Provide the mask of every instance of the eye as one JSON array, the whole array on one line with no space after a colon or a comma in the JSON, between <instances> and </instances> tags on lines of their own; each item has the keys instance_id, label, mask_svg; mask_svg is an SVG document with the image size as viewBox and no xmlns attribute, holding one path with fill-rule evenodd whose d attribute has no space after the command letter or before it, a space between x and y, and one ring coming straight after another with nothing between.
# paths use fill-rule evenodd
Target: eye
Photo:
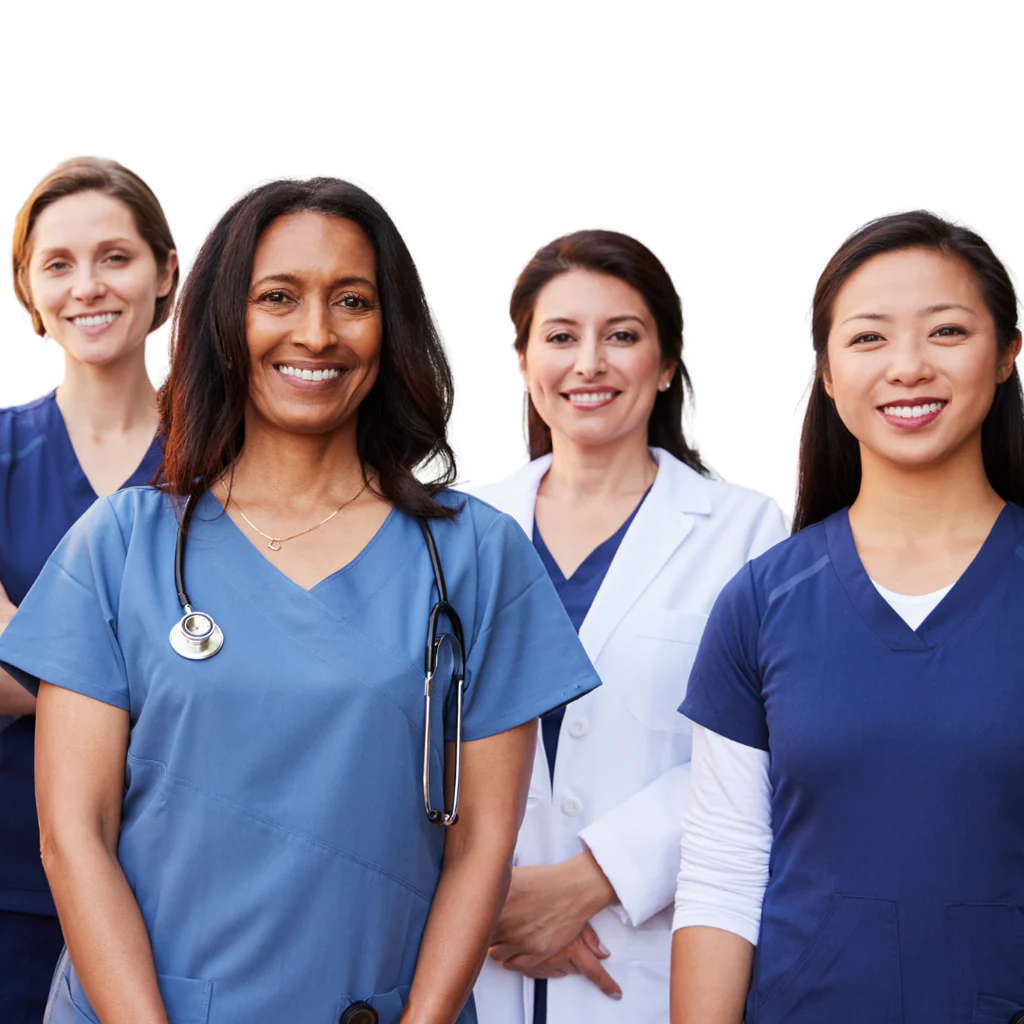
<instances>
[{"instance_id":1,"label":"eye","mask_svg":"<svg viewBox=\"0 0 1024 1024\"><path fill-rule=\"evenodd\" d=\"M638 340L638 336L635 332L623 329L612 332L611 340L622 343L629 344Z\"/></svg>"},{"instance_id":2,"label":"eye","mask_svg":"<svg viewBox=\"0 0 1024 1024\"><path fill-rule=\"evenodd\" d=\"M60 272L68 268L70 265L67 261L59 260L55 260L45 266L46 271Z\"/></svg>"},{"instance_id":3,"label":"eye","mask_svg":"<svg viewBox=\"0 0 1024 1024\"><path fill-rule=\"evenodd\" d=\"M966 336L966 332L964 328L954 325L947 325L935 329L932 333L932 337L947 338L956 338Z\"/></svg>"},{"instance_id":4,"label":"eye","mask_svg":"<svg viewBox=\"0 0 1024 1024\"><path fill-rule=\"evenodd\" d=\"M884 340L880 335L868 332L857 336L850 342L850 345L865 344L869 344L878 342Z\"/></svg>"},{"instance_id":5,"label":"eye","mask_svg":"<svg viewBox=\"0 0 1024 1024\"><path fill-rule=\"evenodd\" d=\"M552 334L547 337L547 341L553 344L560 345L569 343L574 340L568 332L560 331Z\"/></svg>"},{"instance_id":6,"label":"eye","mask_svg":"<svg viewBox=\"0 0 1024 1024\"><path fill-rule=\"evenodd\" d=\"M127 264L131 259L126 255L119 253L111 254L106 258L107 262L113 262L121 264Z\"/></svg>"},{"instance_id":7,"label":"eye","mask_svg":"<svg viewBox=\"0 0 1024 1024\"><path fill-rule=\"evenodd\" d=\"M339 298L338 303L348 310L358 310L370 308L370 304L365 297L357 293L346 293Z\"/></svg>"},{"instance_id":8,"label":"eye","mask_svg":"<svg viewBox=\"0 0 1024 1024\"><path fill-rule=\"evenodd\" d=\"M257 301L271 305L283 305L290 299L285 291L278 289L272 289L260 295Z\"/></svg>"}]
</instances>

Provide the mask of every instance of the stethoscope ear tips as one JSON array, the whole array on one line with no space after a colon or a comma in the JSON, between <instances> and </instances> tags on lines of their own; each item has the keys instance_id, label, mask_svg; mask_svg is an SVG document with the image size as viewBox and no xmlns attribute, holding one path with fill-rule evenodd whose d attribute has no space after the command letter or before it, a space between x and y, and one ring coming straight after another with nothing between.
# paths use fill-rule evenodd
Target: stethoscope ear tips
<instances>
[{"instance_id":1,"label":"stethoscope ear tips","mask_svg":"<svg viewBox=\"0 0 1024 1024\"><path fill-rule=\"evenodd\" d=\"M169 636L170 644L177 654L191 660L204 660L213 656L220 650L223 644L223 634L210 615L189 609L171 630Z\"/></svg>"}]
</instances>

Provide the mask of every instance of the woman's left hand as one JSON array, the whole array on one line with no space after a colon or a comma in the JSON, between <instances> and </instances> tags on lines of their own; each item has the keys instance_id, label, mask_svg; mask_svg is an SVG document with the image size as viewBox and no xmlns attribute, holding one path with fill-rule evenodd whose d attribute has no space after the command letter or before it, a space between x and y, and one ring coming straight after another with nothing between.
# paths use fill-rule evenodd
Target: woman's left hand
<instances>
[{"instance_id":1,"label":"woman's left hand","mask_svg":"<svg viewBox=\"0 0 1024 1024\"><path fill-rule=\"evenodd\" d=\"M490 956L508 969L523 971L534 967L569 945L593 916L616 899L616 893L589 850L558 864L517 867L513 869L510 889L493 936Z\"/></svg>"}]
</instances>

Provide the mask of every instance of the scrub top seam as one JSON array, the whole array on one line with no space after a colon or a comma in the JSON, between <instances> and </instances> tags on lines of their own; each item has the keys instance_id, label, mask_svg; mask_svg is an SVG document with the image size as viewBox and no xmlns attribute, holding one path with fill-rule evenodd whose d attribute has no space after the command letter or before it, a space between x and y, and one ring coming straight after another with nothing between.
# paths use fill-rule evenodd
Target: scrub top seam
<instances>
[{"instance_id":1,"label":"scrub top seam","mask_svg":"<svg viewBox=\"0 0 1024 1024\"><path fill-rule=\"evenodd\" d=\"M314 836L291 827L268 816L261 814L230 798L170 772L166 764L158 760L139 757L128 751L127 760L135 764L159 768L167 780L180 787L191 790L214 802L222 804L253 820L257 821L299 840L367 868L401 885L428 903L432 902L432 897L421 890L413 883L392 871L359 855L326 842Z\"/></svg>"}]
</instances>

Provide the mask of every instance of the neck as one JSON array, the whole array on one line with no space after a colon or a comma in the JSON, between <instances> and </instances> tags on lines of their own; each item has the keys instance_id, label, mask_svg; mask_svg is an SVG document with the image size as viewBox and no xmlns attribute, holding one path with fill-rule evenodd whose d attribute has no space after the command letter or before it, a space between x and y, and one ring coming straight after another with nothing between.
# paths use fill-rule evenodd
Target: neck
<instances>
[{"instance_id":1,"label":"neck","mask_svg":"<svg viewBox=\"0 0 1024 1024\"><path fill-rule=\"evenodd\" d=\"M338 431L323 435L310 435L286 431L260 420L250 409L246 416L244 446L228 476L228 483L243 505L268 502L283 508L302 509L340 503L355 494L364 484L364 469L358 455L355 418ZM367 466L365 475L372 480L374 476Z\"/></svg>"},{"instance_id":2,"label":"neck","mask_svg":"<svg viewBox=\"0 0 1024 1024\"><path fill-rule=\"evenodd\" d=\"M877 458L861 447L862 481L857 498L850 510L851 519L861 527L918 538L956 532L975 519L994 520L1004 503L992 487L984 471L979 434L940 465L911 470Z\"/></svg>"},{"instance_id":3,"label":"neck","mask_svg":"<svg viewBox=\"0 0 1024 1024\"><path fill-rule=\"evenodd\" d=\"M121 359L111 364L95 365L83 363L66 354L64 380L57 389L56 401L68 428L87 431L98 439L115 435L129 434L141 429L155 432L157 424L156 393L146 371L143 345Z\"/></svg>"},{"instance_id":4,"label":"neck","mask_svg":"<svg viewBox=\"0 0 1024 1024\"><path fill-rule=\"evenodd\" d=\"M553 446L552 463L542 483L545 496L559 498L606 498L620 495L642 493L650 486L658 469L648 450L646 431L598 446L582 445L555 433L552 438Z\"/></svg>"}]
</instances>

